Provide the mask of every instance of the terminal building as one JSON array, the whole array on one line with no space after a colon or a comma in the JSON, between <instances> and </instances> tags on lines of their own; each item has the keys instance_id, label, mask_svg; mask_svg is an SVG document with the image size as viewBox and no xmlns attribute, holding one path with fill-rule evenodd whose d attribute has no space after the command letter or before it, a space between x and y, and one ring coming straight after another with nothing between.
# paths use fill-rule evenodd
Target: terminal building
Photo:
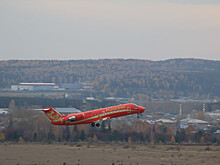
<instances>
[{"instance_id":1,"label":"terminal building","mask_svg":"<svg viewBox=\"0 0 220 165\"><path fill-rule=\"evenodd\" d=\"M11 90L24 91L42 91L56 89L59 87L54 83L20 83L17 85L11 85Z\"/></svg>"}]
</instances>

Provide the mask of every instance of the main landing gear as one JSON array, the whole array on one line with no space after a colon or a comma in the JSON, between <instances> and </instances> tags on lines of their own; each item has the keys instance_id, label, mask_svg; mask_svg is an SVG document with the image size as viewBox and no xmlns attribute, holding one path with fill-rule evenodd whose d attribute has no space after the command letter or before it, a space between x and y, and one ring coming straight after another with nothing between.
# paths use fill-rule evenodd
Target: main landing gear
<instances>
[{"instance_id":1,"label":"main landing gear","mask_svg":"<svg viewBox=\"0 0 220 165\"><path fill-rule=\"evenodd\" d=\"M97 126L95 127L100 127L100 123L91 123L91 126L93 127Z\"/></svg>"},{"instance_id":2,"label":"main landing gear","mask_svg":"<svg viewBox=\"0 0 220 165\"><path fill-rule=\"evenodd\" d=\"M100 127L100 123L96 123L96 127Z\"/></svg>"}]
</instances>

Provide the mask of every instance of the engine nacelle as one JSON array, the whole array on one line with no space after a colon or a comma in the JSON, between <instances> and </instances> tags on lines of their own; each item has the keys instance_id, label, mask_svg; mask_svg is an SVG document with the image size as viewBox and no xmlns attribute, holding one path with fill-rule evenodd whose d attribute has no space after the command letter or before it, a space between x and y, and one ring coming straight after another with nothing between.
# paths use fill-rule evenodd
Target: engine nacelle
<instances>
[{"instance_id":1,"label":"engine nacelle","mask_svg":"<svg viewBox=\"0 0 220 165\"><path fill-rule=\"evenodd\" d=\"M76 121L76 116L73 116L71 117L66 121L72 122Z\"/></svg>"},{"instance_id":2,"label":"engine nacelle","mask_svg":"<svg viewBox=\"0 0 220 165\"><path fill-rule=\"evenodd\" d=\"M70 117L67 117L65 118L66 122L72 122L81 120L85 117L84 116L83 114L76 114Z\"/></svg>"}]
</instances>

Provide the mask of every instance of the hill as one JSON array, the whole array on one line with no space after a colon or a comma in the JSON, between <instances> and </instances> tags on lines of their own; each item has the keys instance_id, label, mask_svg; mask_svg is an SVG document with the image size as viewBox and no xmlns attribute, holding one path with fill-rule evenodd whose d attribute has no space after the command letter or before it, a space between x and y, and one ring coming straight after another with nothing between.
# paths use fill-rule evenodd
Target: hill
<instances>
[{"instance_id":1,"label":"hill","mask_svg":"<svg viewBox=\"0 0 220 165\"><path fill-rule=\"evenodd\" d=\"M190 96L196 99L220 97L220 61L216 61L196 59L173 59L162 61L136 60L137 59L101 59L99 60L71 60L67 61L51 60L18 60L0 61L0 75L1 79L0 84L0 88L10 88L10 85L22 82L53 82L58 84L61 83L72 83L80 81L88 81L93 83L96 92L95 97L99 98L108 96L121 97L135 97L141 100L151 100L152 98L157 99L166 99L182 97L188 97Z\"/></svg>"}]
</instances>

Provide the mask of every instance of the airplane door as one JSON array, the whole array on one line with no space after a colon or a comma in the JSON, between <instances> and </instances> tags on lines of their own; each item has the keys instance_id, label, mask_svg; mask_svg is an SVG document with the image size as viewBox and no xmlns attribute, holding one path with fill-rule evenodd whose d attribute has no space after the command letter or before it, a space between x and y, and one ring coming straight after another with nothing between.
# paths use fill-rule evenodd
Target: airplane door
<instances>
[{"instance_id":1,"label":"airplane door","mask_svg":"<svg viewBox=\"0 0 220 165\"><path fill-rule=\"evenodd\" d=\"M131 106L127 107L128 111L128 113L131 113L131 108L129 107Z\"/></svg>"},{"instance_id":2,"label":"airplane door","mask_svg":"<svg viewBox=\"0 0 220 165\"><path fill-rule=\"evenodd\" d=\"M81 115L76 115L76 119L78 120L82 120L83 119L85 115L83 114L79 114Z\"/></svg>"}]
</instances>

